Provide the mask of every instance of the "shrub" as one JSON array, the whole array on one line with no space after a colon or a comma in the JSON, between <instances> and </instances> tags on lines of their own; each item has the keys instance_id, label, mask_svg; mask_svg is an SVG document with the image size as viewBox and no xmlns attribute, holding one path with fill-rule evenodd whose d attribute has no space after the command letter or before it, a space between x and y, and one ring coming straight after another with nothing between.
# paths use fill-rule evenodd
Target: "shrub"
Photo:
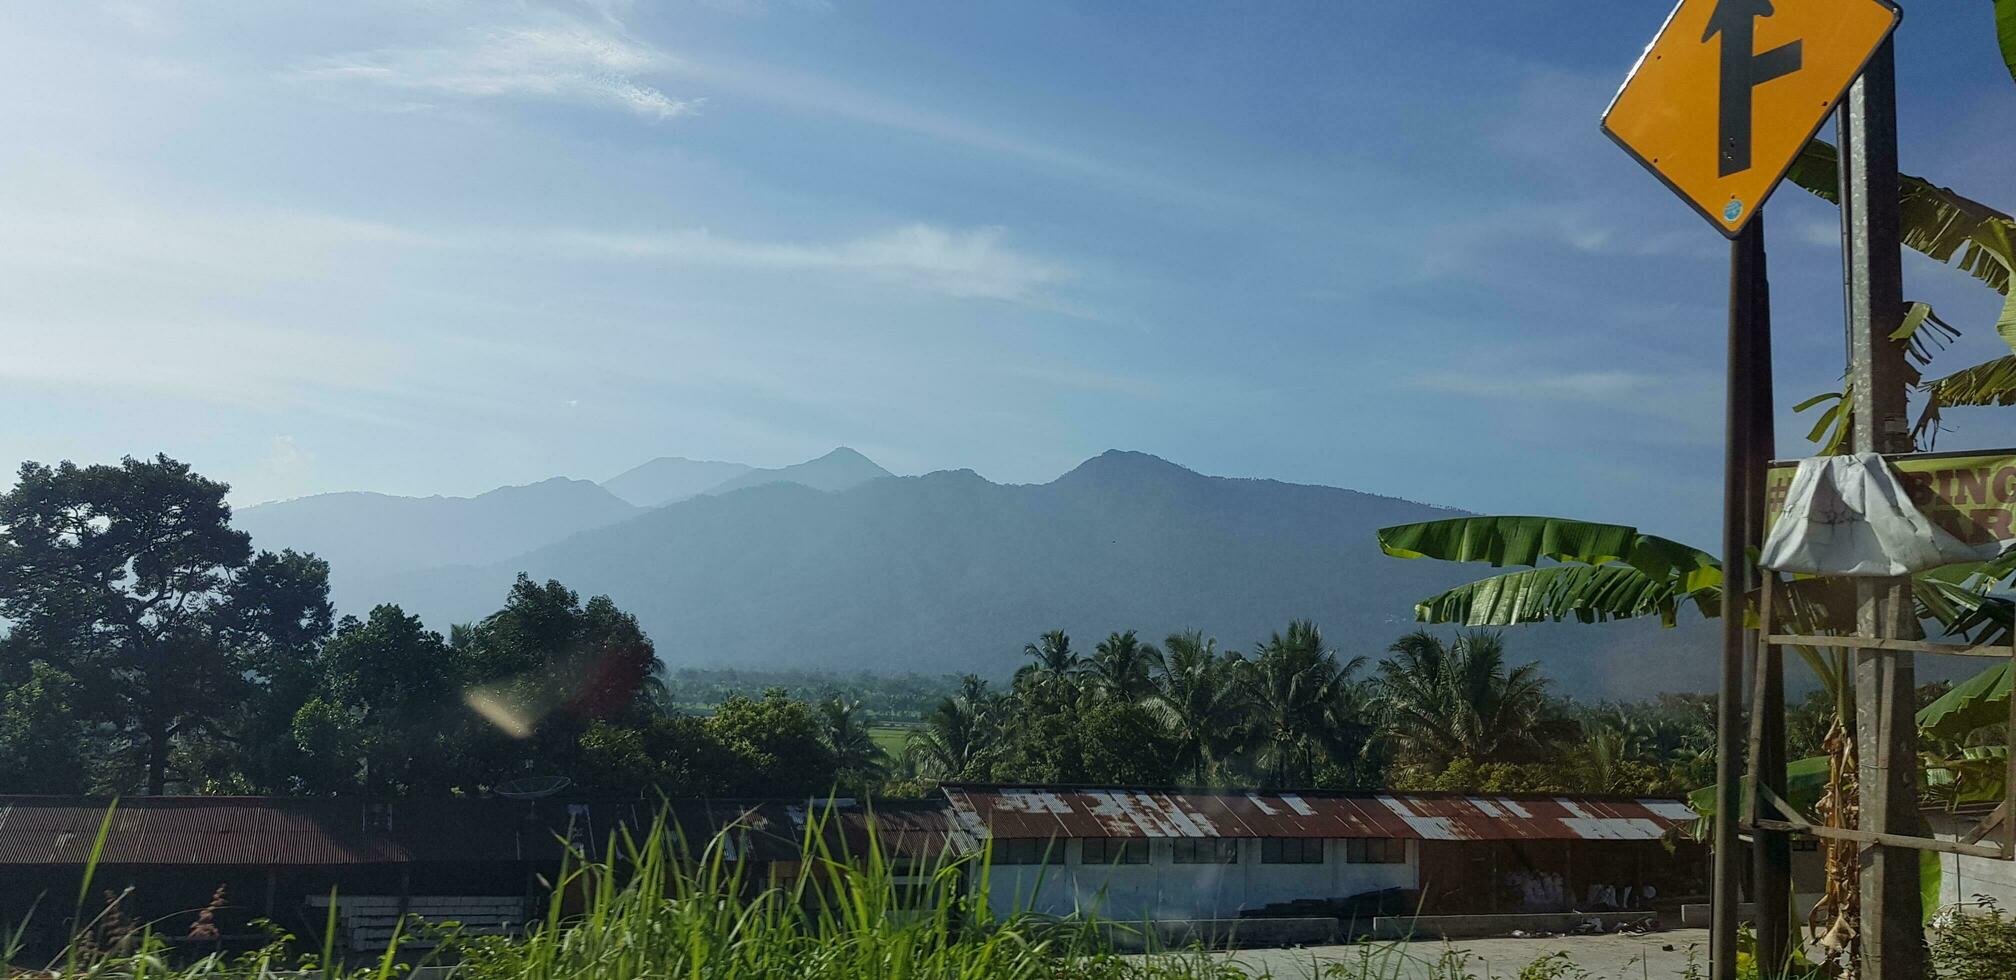
<instances>
[{"instance_id":1,"label":"shrub","mask_svg":"<svg viewBox=\"0 0 2016 980\"><path fill-rule=\"evenodd\" d=\"M1955 914L1940 928L1935 931L1930 943L1930 966L1938 980L2007 980L2016 961L2016 922L1992 901L1983 898L1978 912Z\"/></svg>"}]
</instances>

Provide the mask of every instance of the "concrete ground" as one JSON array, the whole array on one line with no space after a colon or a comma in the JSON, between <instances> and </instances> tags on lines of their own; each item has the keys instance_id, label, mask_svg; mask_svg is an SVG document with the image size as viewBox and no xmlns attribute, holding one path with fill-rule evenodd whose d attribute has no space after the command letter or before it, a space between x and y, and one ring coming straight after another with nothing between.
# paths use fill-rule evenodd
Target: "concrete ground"
<instances>
[{"instance_id":1,"label":"concrete ground","mask_svg":"<svg viewBox=\"0 0 2016 980\"><path fill-rule=\"evenodd\" d=\"M1561 973L1561 977L1594 980L1689 980L1707 975L1707 929L1682 929L1638 935L1623 934L1405 942L1234 951L1218 954L1257 975L1286 980L1323 977L1323 971L1333 964L1366 964L1367 970L1342 972L1343 978L1373 980L1512 980L1525 966L1552 953L1565 952L1575 968ZM1438 962L1454 963L1462 957L1460 969L1436 971Z\"/></svg>"}]
</instances>

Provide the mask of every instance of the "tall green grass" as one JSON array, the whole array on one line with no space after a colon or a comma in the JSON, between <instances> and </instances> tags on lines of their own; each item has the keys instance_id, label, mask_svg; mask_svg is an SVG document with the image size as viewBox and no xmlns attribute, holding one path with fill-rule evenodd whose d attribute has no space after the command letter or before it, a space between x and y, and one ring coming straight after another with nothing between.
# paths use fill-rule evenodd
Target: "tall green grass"
<instances>
[{"instance_id":1,"label":"tall green grass","mask_svg":"<svg viewBox=\"0 0 2016 980\"><path fill-rule=\"evenodd\" d=\"M1197 948L1123 957L1111 949L1112 934L1127 927L1082 915L1061 919L1012 910L1001 916L988 903L988 855L942 856L919 865L899 865L872 839L863 854L835 853L822 816L810 820L798 845L805 859L797 871L756 878L750 861L734 860L761 836L754 828L730 828L693 847L663 817L645 832L617 831L599 860L576 855L557 871L543 915L514 937L465 935L452 924L401 934L384 953L362 962L343 962L333 901L321 934L304 942L285 936L251 954L187 957L145 923L132 924L115 944L101 937L107 916L118 916L116 900L92 917L87 906L95 864L112 822L109 811L80 888L72 943L60 958L24 972L30 976L188 980L217 977L388 980L409 975L452 980L911 980L1238 980L1271 975ZM1343 980L1481 980L1466 957L1448 948L1422 956L1407 944L1362 944L1348 961L1297 968L1292 975ZM0 945L0 977L29 966L15 959L19 947ZM1575 976L1571 968L1522 976ZM422 935L433 944L414 949L413 938Z\"/></svg>"}]
</instances>

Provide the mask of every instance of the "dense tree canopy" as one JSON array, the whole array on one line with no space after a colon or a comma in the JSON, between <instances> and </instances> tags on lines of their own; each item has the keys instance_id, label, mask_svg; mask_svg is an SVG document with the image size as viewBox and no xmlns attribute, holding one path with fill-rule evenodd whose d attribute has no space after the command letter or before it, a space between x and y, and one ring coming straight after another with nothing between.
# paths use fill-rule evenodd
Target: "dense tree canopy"
<instances>
[{"instance_id":1,"label":"dense tree canopy","mask_svg":"<svg viewBox=\"0 0 2016 980\"><path fill-rule=\"evenodd\" d=\"M177 738L216 734L234 708L249 698L248 688L286 668L285 660L316 644L328 628L327 565L306 556L254 554L245 534L230 528L226 486L193 473L188 466L161 455L149 461L126 458L119 466L23 463L14 489L0 496L0 615L11 621L21 644L76 681L81 715L111 726L121 751L137 753L148 792L164 791Z\"/></svg>"},{"instance_id":2,"label":"dense tree canopy","mask_svg":"<svg viewBox=\"0 0 2016 980\"><path fill-rule=\"evenodd\" d=\"M231 522L225 487L160 456L113 466L27 465L0 502L0 792L204 792L391 795L480 794L508 784L563 777L594 794L782 797L922 792L945 780L1674 793L1699 784L1712 772L1711 713L1699 698L1583 707L1554 698L1535 664L1513 665L1498 633L1402 636L1378 661L1334 649L1315 622L1296 621L1242 653L1196 630L1149 642L1132 629L1111 632L1084 657L1063 630L1049 630L1023 647L1027 663L1000 689L977 677L943 680L934 704L927 679L786 677L790 691L750 674L685 672L668 681L648 635L605 595L583 598L561 583L518 577L494 614L439 633L390 603L332 624L325 562L310 554L256 552Z\"/></svg>"}]
</instances>

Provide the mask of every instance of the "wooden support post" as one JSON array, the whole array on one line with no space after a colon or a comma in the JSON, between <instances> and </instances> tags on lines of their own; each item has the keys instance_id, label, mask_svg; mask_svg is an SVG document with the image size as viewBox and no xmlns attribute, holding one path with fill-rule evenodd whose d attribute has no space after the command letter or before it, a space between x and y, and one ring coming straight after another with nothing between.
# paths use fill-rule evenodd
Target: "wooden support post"
<instances>
[{"instance_id":1,"label":"wooden support post","mask_svg":"<svg viewBox=\"0 0 2016 980\"><path fill-rule=\"evenodd\" d=\"M1840 210L1843 232L1854 449L1858 452L1895 453L1909 450L1903 348L1889 338L1903 315L1897 148L1894 41L1884 41L1840 107ZM1918 825L1916 790L1915 664L1909 654L1863 649L1856 653L1856 733L1861 829L1881 840L1912 833ZM1917 980L1925 974L1918 852L1886 843L1863 847L1861 858L1860 980ZM1911 637L1917 632L1907 578L1858 580L1857 632L1870 637Z\"/></svg>"}]
</instances>

